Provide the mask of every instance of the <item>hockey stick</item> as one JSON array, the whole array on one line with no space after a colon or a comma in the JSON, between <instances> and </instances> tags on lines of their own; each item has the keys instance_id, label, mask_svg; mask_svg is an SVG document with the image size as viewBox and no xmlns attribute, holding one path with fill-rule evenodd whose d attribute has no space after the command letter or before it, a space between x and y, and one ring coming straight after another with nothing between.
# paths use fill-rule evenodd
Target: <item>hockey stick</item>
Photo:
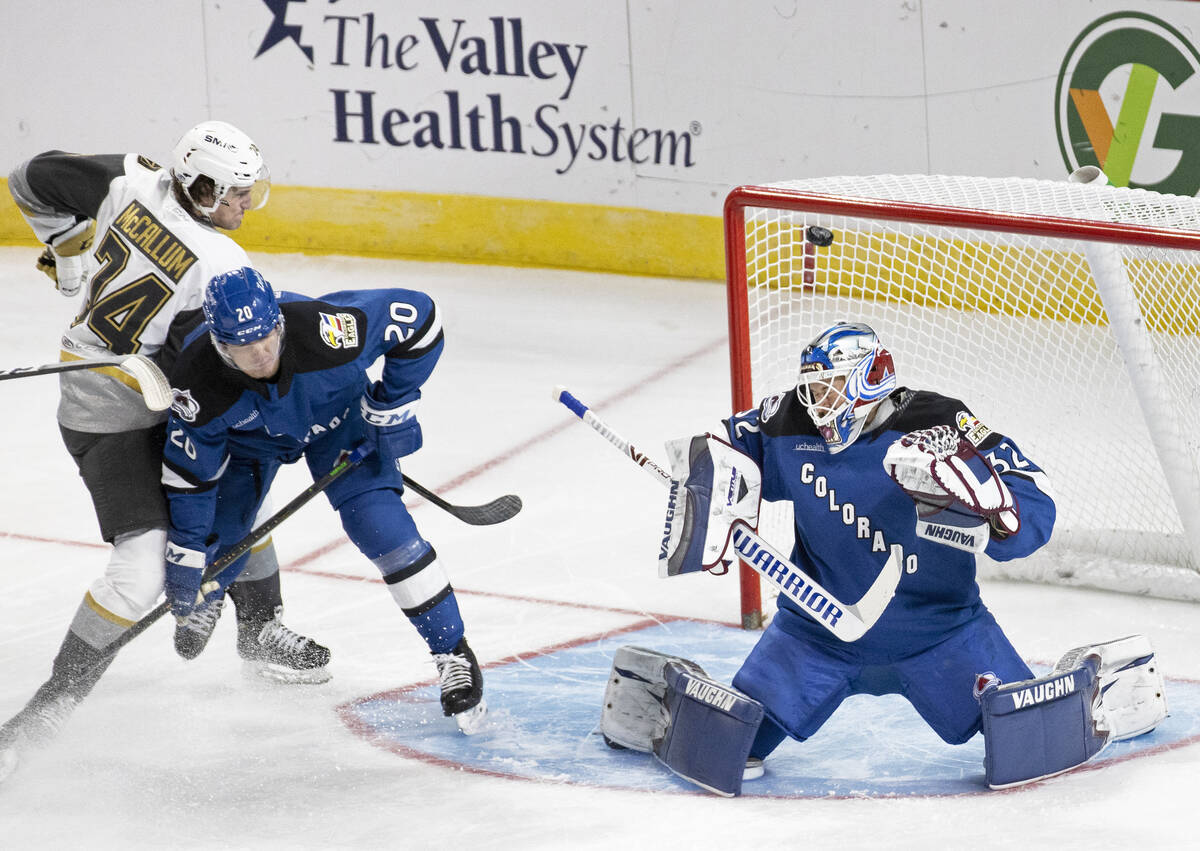
<instances>
[{"instance_id":1,"label":"hockey stick","mask_svg":"<svg viewBox=\"0 0 1200 851\"><path fill-rule=\"evenodd\" d=\"M266 536L345 473L357 466L372 452L365 444L342 456L331 470L304 490L281 509L245 536L205 569L201 583L202 587L214 582L228 586L235 578L241 567L234 571L232 565L256 543ZM106 660L164 616L170 609L170 601L164 601L100 651L101 658Z\"/></svg>"},{"instance_id":2,"label":"hockey stick","mask_svg":"<svg viewBox=\"0 0 1200 851\"><path fill-rule=\"evenodd\" d=\"M843 641L852 642L861 637L879 618L893 596L901 575L898 552L893 548L889 558L871 586L858 601L851 605L843 603L795 565L743 521L737 520L732 525L731 543L742 561L768 580L822 626ZM563 387L554 388L554 397L599 434L663 485L669 487L673 484L670 475L615 432L588 407Z\"/></svg>"},{"instance_id":3,"label":"hockey stick","mask_svg":"<svg viewBox=\"0 0 1200 851\"><path fill-rule=\"evenodd\" d=\"M115 367L138 381L147 409L160 412L169 408L173 400L173 394L169 383L159 367L148 356L135 355L96 358L62 362L34 367L22 367L0 371L0 381L12 379L88 369Z\"/></svg>"},{"instance_id":4,"label":"hockey stick","mask_svg":"<svg viewBox=\"0 0 1200 851\"><path fill-rule=\"evenodd\" d=\"M457 505L450 503L404 474L403 482L423 498L465 523L472 525L492 525L507 521L521 511L523 504L519 496L510 494L501 496L484 505L472 506Z\"/></svg>"}]
</instances>

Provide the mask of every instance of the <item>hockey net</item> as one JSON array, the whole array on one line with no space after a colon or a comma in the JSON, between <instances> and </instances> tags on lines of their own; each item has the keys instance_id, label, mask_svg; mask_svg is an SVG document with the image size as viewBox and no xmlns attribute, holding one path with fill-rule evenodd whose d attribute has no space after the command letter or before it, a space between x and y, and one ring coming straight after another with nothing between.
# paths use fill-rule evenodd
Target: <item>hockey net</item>
<instances>
[{"instance_id":1,"label":"hockey net","mask_svg":"<svg viewBox=\"0 0 1200 851\"><path fill-rule=\"evenodd\" d=\"M747 410L765 396L793 390L802 347L835 321L866 321L894 356L901 385L961 398L984 423L1010 436L1051 478L1059 514L1050 544L1032 557L1005 564L980 559L981 576L1029 579L1200 601L1200 416L1200 200L1101 185L1016 179L887 175L806 180L734 189L725 204L733 410ZM792 542L790 506L764 505L761 534L784 547ZM754 627L760 592L756 577L742 566L743 625Z\"/></svg>"}]
</instances>

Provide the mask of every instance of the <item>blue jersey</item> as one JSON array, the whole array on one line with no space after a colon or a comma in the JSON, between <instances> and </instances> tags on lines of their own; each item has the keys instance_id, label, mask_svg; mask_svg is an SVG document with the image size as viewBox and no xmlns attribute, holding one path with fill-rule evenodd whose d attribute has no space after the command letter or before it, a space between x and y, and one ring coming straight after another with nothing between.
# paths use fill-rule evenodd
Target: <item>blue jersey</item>
<instances>
[{"instance_id":1,"label":"blue jersey","mask_svg":"<svg viewBox=\"0 0 1200 851\"><path fill-rule=\"evenodd\" d=\"M974 554L917 537L915 503L887 474L881 462L890 444L908 432L947 423L974 444L1002 476L1019 506L1021 525L1016 535L990 540L985 553L996 561L1026 556L1050 539L1056 507L1044 488L1045 473L1022 454L1014 441L982 424L962 402L933 393L899 388L889 398L894 408L886 420L837 454L832 455L794 392L768 398L756 409L735 415L725 422L732 444L756 460L762 469L763 500L792 502L795 516L793 562L843 602L852 603L860 598L895 552L903 573L896 594L876 624L858 642L842 644L785 597L779 596L778 626L793 635L838 647L853 658L885 664L940 642L964 624L986 613L979 595Z\"/></svg>"},{"instance_id":2,"label":"blue jersey","mask_svg":"<svg viewBox=\"0 0 1200 851\"><path fill-rule=\"evenodd\" d=\"M284 339L279 372L271 381L256 380L223 362L203 325L188 337L169 371L176 398L168 421L163 480L171 506L170 541L179 546L202 551L213 522L218 481L231 462L260 460L271 467L298 460L303 454L326 462L338 448L346 448L364 433L359 404L370 383L365 371L382 356L384 360L381 379L370 388L374 403L386 408L417 399L444 348L440 316L430 296L412 289L339 291L316 299L283 292L279 300L284 323Z\"/></svg>"}]
</instances>

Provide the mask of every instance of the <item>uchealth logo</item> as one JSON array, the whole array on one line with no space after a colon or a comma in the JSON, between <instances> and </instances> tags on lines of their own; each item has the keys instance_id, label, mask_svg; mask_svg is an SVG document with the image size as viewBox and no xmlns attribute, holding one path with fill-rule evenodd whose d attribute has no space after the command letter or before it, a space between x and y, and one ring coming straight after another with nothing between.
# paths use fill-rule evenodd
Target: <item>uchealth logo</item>
<instances>
[{"instance_id":1,"label":"uchealth logo","mask_svg":"<svg viewBox=\"0 0 1200 851\"><path fill-rule=\"evenodd\" d=\"M1137 12L1119 12L1096 19L1074 39L1061 65L1056 90L1056 125L1062 154L1068 173L1084 165L1100 166L1111 184L1194 197L1200 189L1200 70L1200 52L1178 29L1157 18Z\"/></svg>"},{"instance_id":2,"label":"uchealth logo","mask_svg":"<svg viewBox=\"0 0 1200 851\"><path fill-rule=\"evenodd\" d=\"M446 13L435 0L426 3L427 12L408 12L385 0L262 0L270 15L253 59L278 49L303 57L314 74L304 79L325 90L325 100L310 107L328 120L332 143L425 152L452 151L524 155L550 164L558 176L591 163L627 163L640 168L692 168L696 163L696 140L703 128L697 120L676 128L639 124L583 97L570 102L591 79L622 72L611 55L577 35L588 33L587 24L562 24L563 17L490 13Z\"/></svg>"}]
</instances>

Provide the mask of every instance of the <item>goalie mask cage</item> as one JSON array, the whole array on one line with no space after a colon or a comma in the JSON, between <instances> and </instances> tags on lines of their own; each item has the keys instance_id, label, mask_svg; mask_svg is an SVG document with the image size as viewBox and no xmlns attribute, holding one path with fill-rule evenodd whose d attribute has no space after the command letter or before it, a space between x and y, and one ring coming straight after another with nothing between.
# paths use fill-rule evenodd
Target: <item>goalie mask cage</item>
<instances>
[{"instance_id":1,"label":"goalie mask cage","mask_svg":"<svg viewBox=\"0 0 1200 851\"><path fill-rule=\"evenodd\" d=\"M735 188L725 202L725 224L733 411L747 410L771 394L794 392L801 350L819 332L836 321L866 321L894 356L900 384L961 399L983 423L1013 438L1022 452L1047 472L1058 512L1052 541L1032 557L1002 564L980 557L980 575L1054 582L1200 601L1200 435L1200 200L1103 185L1023 179L887 175L827 178ZM764 504L759 533L785 549L793 543L790 505ZM749 629L762 624L758 575L741 565L742 622Z\"/></svg>"}]
</instances>

